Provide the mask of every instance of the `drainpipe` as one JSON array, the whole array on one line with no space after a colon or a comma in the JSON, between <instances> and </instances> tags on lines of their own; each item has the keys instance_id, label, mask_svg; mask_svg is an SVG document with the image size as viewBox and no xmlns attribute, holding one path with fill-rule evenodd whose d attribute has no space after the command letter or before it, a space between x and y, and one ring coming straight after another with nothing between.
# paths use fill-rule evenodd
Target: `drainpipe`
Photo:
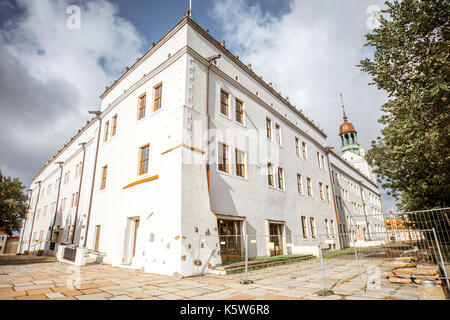
<instances>
[{"instance_id":1,"label":"drainpipe","mask_svg":"<svg viewBox=\"0 0 450 320\"><path fill-rule=\"evenodd\" d=\"M342 240L340 236L339 219L336 204L335 194L334 189L334 185L333 181L331 168L329 158L329 153L331 152L331 148L330 147L326 147L325 149L329 176L331 188L331 193L333 201L333 207L336 219L337 228L338 232L338 236L340 248L342 249Z\"/></svg>"},{"instance_id":2,"label":"drainpipe","mask_svg":"<svg viewBox=\"0 0 450 320\"><path fill-rule=\"evenodd\" d=\"M97 120L99 120L98 134L97 141L96 151L94 165L92 180L91 186L90 201L89 199L88 215L86 225L86 230L83 247L86 247L87 243L87 240L89 225L91 213L92 202L95 183L96 170L98 154L101 131L102 118L100 118L101 112L99 111L89 111L89 113L97 115L96 116Z\"/></svg>"},{"instance_id":3,"label":"drainpipe","mask_svg":"<svg viewBox=\"0 0 450 320\"><path fill-rule=\"evenodd\" d=\"M80 181L79 186L77 199L75 216L74 221L74 226L71 243L74 244L75 235L76 231L77 221L79 206L79 201L80 199L82 182L84 167L85 162L86 144L85 142L78 144L81 145L83 150L83 156L81 172Z\"/></svg>"},{"instance_id":4,"label":"drainpipe","mask_svg":"<svg viewBox=\"0 0 450 320\"><path fill-rule=\"evenodd\" d=\"M33 215L32 224L30 234L29 241L28 252L29 252L31 244L32 232L33 232L35 216L36 215L36 211L40 195L41 187L41 183L42 181L35 182L39 184L39 187L37 199Z\"/></svg>"},{"instance_id":5,"label":"drainpipe","mask_svg":"<svg viewBox=\"0 0 450 320\"><path fill-rule=\"evenodd\" d=\"M33 190L31 189L30 189L26 191L29 191L30 195L29 196L29 201L28 203L26 216L24 220L24 223L22 231L21 238L22 238L20 244L19 253L21 253L22 252L24 236L26 225L26 223L28 219L28 214L31 206L32 194Z\"/></svg>"},{"instance_id":6,"label":"drainpipe","mask_svg":"<svg viewBox=\"0 0 450 320\"><path fill-rule=\"evenodd\" d=\"M207 160L206 163L207 176L208 188L208 193L210 190L210 179L209 181L210 173L210 153L209 149L210 141L210 131L209 133L210 127L209 106L209 74L210 66L212 65L213 61L221 57L221 56L222 55L218 54L207 58L208 64L206 68L206 95L205 110L205 114L207 118L207 138L208 136L206 147Z\"/></svg>"},{"instance_id":7,"label":"drainpipe","mask_svg":"<svg viewBox=\"0 0 450 320\"><path fill-rule=\"evenodd\" d=\"M60 161L55 163L60 166L60 173L58 189L57 198L55 209L54 219L53 223L51 227L51 234L50 241L54 240L53 239L53 233L54 227L56 223L58 209L59 203L60 194L62 177L63 169L63 163L65 162Z\"/></svg>"}]
</instances>

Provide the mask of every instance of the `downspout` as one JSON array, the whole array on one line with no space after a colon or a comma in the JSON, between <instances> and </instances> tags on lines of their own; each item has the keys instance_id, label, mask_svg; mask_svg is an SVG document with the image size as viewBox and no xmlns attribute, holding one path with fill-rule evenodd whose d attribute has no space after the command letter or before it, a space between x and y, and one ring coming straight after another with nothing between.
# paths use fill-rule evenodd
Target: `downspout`
<instances>
[{"instance_id":1,"label":"downspout","mask_svg":"<svg viewBox=\"0 0 450 320\"><path fill-rule=\"evenodd\" d=\"M50 241L54 240L53 239L53 233L54 227L56 223L57 216L59 203L60 194L62 177L63 169L63 163L65 162L60 161L55 163L60 166L60 172L59 183L57 197L56 205L55 209L54 220L51 229L51 234Z\"/></svg>"},{"instance_id":2,"label":"downspout","mask_svg":"<svg viewBox=\"0 0 450 320\"><path fill-rule=\"evenodd\" d=\"M338 232L339 245L342 250L342 240L340 235L339 220L336 204L335 194L331 168L329 159L330 147L326 147L325 150L326 150L326 154L328 170L331 188L332 197L333 201L333 207L336 219L337 228Z\"/></svg>"},{"instance_id":3,"label":"downspout","mask_svg":"<svg viewBox=\"0 0 450 320\"><path fill-rule=\"evenodd\" d=\"M213 61L221 57L221 55L219 54L207 58L208 64L206 67L206 94L205 109L205 113L207 120L207 137L208 137L206 145L206 150L207 158L206 165L208 189L208 192L210 192L210 152L209 148L210 142L210 127L209 106L209 71Z\"/></svg>"},{"instance_id":4,"label":"downspout","mask_svg":"<svg viewBox=\"0 0 450 320\"><path fill-rule=\"evenodd\" d=\"M78 192L76 208L75 216L74 221L74 226L71 243L74 244L75 234L76 233L77 221L79 207L79 203L81 192L82 181L84 168L85 160L86 146L85 148L86 143L84 142L79 144L82 146L83 152L83 156L81 172L79 187Z\"/></svg>"},{"instance_id":5,"label":"downspout","mask_svg":"<svg viewBox=\"0 0 450 320\"><path fill-rule=\"evenodd\" d=\"M100 139L101 131L102 118L100 118L101 112L99 111L90 111L88 112L96 114L97 120L99 120L98 134L97 141L96 152L95 156L93 173L91 186L90 201L89 199L88 215L86 225L86 230L83 247L86 247L87 243L87 238L88 234L91 211L93 195L95 183L96 170L97 162L99 147L99 143Z\"/></svg>"},{"instance_id":6,"label":"downspout","mask_svg":"<svg viewBox=\"0 0 450 320\"><path fill-rule=\"evenodd\" d=\"M30 234L29 241L28 252L29 252L31 244L32 232L33 232L35 216L36 215L36 211L40 195L41 186L41 182L43 181L37 181L36 183L40 184L39 185L39 187L37 199L33 215L32 224Z\"/></svg>"},{"instance_id":7,"label":"downspout","mask_svg":"<svg viewBox=\"0 0 450 320\"><path fill-rule=\"evenodd\" d=\"M32 194L33 190L31 189L30 189L26 191L29 191L30 193L29 198L29 202L28 204L26 216L24 220L24 223L22 231L21 238L22 238L20 244L19 253L21 253L22 252L24 236L26 225L27 219L28 221L28 216L29 210L31 206Z\"/></svg>"}]
</instances>

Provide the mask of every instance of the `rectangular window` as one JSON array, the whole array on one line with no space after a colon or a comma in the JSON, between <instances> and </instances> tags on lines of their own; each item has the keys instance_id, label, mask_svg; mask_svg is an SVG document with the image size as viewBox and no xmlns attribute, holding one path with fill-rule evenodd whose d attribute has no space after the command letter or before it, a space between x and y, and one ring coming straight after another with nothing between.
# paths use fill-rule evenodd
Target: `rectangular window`
<instances>
[{"instance_id":1,"label":"rectangular window","mask_svg":"<svg viewBox=\"0 0 450 320\"><path fill-rule=\"evenodd\" d=\"M146 101L146 95L145 93L140 96L139 95L139 99L138 120L139 120L145 117Z\"/></svg>"},{"instance_id":2,"label":"rectangular window","mask_svg":"<svg viewBox=\"0 0 450 320\"><path fill-rule=\"evenodd\" d=\"M276 142L281 145L281 131L280 126L279 124L275 124L276 141Z\"/></svg>"},{"instance_id":3,"label":"rectangular window","mask_svg":"<svg viewBox=\"0 0 450 320\"><path fill-rule=\"evenodd\" d=\"M266 124L267 138L271 140L272 138L272 133L271 129L272 123L270 118L266 118Z\"/></svg>"},{"instance_id":4,"label":"rectangular window","mask_svg":"<svg viewBox=\"0 0 450 320\"><path fill-rule=\"evenodd\" d=\"M318 167L321 168L320 155L318 151L317 154Z\"/></svg>"},{"instance_id":5,"label":"rectangular window","mask_svg":"<svg viewBox=\"0 0 450 320\"><path fill-rule=\"evenodd\" d=\"M100 189L102 190L105 189L106 185L107 171L107 165L103 166L102 170L101 187Z\"/></svg>"},{"instance_id":6,"label":"rectangular window","mask_svg":"<svg viewBox=\"0 0 450 320\"><path fill-rule=\"evenodd\" d=\"M245 152L236 149L236 175L240 176L241 177L245 177L246 173L245 168Z\"/></svg>"},{"instance_id":7,"label":"rectangular window","mask_svg":"<svg viewBox=\"0 0 450 320\"><path fill-rule=\"evenodd\" d=\"M112 119L112 125L111 136L114 136L116 134L117 126L117 119L118 115L116 114L115 114Z\"/></svg>"},{"instance_id":8,"label":"rectangular window","mask_svg":"<svg viewBox=\"0 0 450 320\"><path fill-rule=\"evenodd\" d=\"M296 136L295 141L296 155L299 156L300 156L300 149L299 140Z\"/></svg>"},{"instance_id":9,"label":"rectangular window","mask_svg":"<svg viewBox=\"0 0 450 320\"><path fill-rule=\"evenodd\" d=\"M269 186L274 186L273 173L273 167L271 163L268 163L267 167L268 169L268 182Z\"/></svg>"},{"instance_id":10,"label":"rectangular window","mask_svg":"<svg viewBox=\"0 0 450 320\"><path fill-rule=\"evenodd\" d=\"M306 159L307 159L307 146L305 142L303 140L302 142L302 150L303 158Z\"/></svg>"},{"instance_id":11,"label":"rectangular window","mask_svg":"<svg viewBox=\"0 0 450 320\"><path fill-rule=\"evenodd\" d=\"M330 220L330 227L331 235L334 239L335 235L335 232L333 220Z\"/></svg>"},{"instance_id":12,"label":"rectangular window","mask_svg":"<svg viewBox=\"0 0 450 320\"><path fill-rule=\"evenodd\" d=\"M323 200L324 200L324 194L323 185L320 181L319 183L320 199Z\"/></svg>"},{"instance_id":13,"label":"rectangular window","mask_svg":"<svg viewBox=\"0 0 450 320\"><path fill-rule=\"evenodd\" d=\"M284 172L283 168L278 167L278 188L282 190L284 190Z\"/></svg>"},{"instance_id":14,"label":"rectangular window","mask_svg":"<svg viewBox=\"0 0 450 320\"><path fill-rule=\"evenodd\" d=\"M235 100L236 117L236 121L242 124L244 124L244 111L243 102L238 99Z\"/></svg>"},{"instance_id":15,"label":"rectangular window","mask_svg":"<svg viewBox=\"0 0 450 320\"><path fill-rule=\"evenodd\" d=\"M312 189L311 182L311 178L307 178L307 192L308 196L312 196Z\"/></svg>"},{"instance_id":16,"label":"rectangular window","mask_svg":"<svg viewBox=\"0 0 450 320\"><path fill-rule=\"evenodd\" d=\"M219 156L219 161L218 168L220 171L227 172L228 174L229 170L228 150L228 145L219 142L219 148L218 152Z\"/></svg>"},{"instance_id":17,"label":"rectangular window","mask_svg":"<svg viewBox=\"0 0 450 320\"><path fill-rule=\"evenodd\" d=\"M306 238L308 237L307 227L307 223L306 218L305 216L301 216L301 222L303 237Z\"/></svg>"},{"instance_id":18,"label":"rectangular window","mask_svg":"<svg viewBox=\"0 0 450 320\"><path fill-rule=\"evenodd\" d=\"M297 173L297 182L298 192L299 194L303 194L302 178L301 174Z\"/></svg>"},{"instance_id":19,"label":"rectangular window","mask_svg":"<svg viewBox=\"0 0 450 320\"><path fill-rule=\"evenodd\" d=\"M156 111L160 109L161 108L162 96L162 83L161 83L154 87L154 96L153 111Z\"/></svg>"},{"instance_id":20,"label":"rectangular window","mask_svg":"<svg viewBox=\"0 0 450 320\"><path fill-rule=\"evenodd\" d=\"M326 185L326 191L327 201L330 202L331 200L329 187L330 186Z\"/></svg>"},{"instance_id":21,"label":"rectangular window","mask_svg":"<svg viewBox=\"0 0 450 320\"><path fill-rule=\"evenodd\" d=\"M315 220L314 217L310 217L310 221L311 235L314 238L316 238L317 234L316 236Z\"/></svg>"},{"instance_id":22,"label":"rectangular window","mask_svg":"<svg viewBox=\"0 0 450 320\"><path fill-rule=\"evenodd\" d=\"M330 236L329 229L328 220L326 219L324 221L325 223L326 235L328 239Z\"/></svg>"},{"instance_id":23,"label":"rectangular window","mask_svg":"<svg viewBox=\"0 0 450 320\"><path fill-rule=\"evenodd\" d=\"M149 154L149 144L146 145L141 147L140 148L139 167L139 176L148 172Z\"/></svg>"},{"instance_id":24,"label":"rectangular window","mask_svg":"<svg viewBox=\"0 0 450 320\"><path fill-rule=\"evenodd\" d=\"M228 118L229 114L229 95L226 91L222 90L221 91L221 107L220 109L222 114L227 116Z\"/></svg>"},{"instance_id":25,"label":"rectangular window","mask_svg":"<svg viewBox=\"0 0 450 320\"><path fill-rule=\"evenodd\" d=\"M104 134L104 142L106 142L108 138L109 125L109 121L106 121L105 125Z\"/></svg>"},{"instance_id":26,"label":"rectangular window","mask_svg":"<svg viewBox=\"0 0 450 320\"><path fill-rule=\"evenodd\" d=\"M325 168L325 164L324 157L325 156L321 155L321 165L323 170L327 170Z\"/></svg>"}]
</instances>

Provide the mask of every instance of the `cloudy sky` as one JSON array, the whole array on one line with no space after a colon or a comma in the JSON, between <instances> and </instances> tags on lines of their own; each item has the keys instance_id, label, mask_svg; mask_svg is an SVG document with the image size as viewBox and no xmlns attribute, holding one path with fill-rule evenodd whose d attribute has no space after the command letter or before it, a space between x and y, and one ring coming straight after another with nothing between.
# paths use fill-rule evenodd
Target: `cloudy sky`
<instances>
[{"instance_id":1,"label":"cloudy sky","mask_svg":"<svg viewBox=\"0 0 450 320\"><path fill-rule=\"evenodd\" d=\"M189 0L87 0L83 1L55 0L0 0L0 151L0 168L4 174L20 178L27 185L41 167L81 128L90 117L87 110L99 109L99 96L124 70L146 51L152 41L156 42L183 17ZM240 0L192 0L193 17L200 26L207 28L217 40L226 40L227 47L245 63L251 63L253 70L278 90L324 129L328 137L328 143L339 151L338 127L342 122L341 103L339 93L343 93L347 115L358 131L359 141L366 149L379 134L381 126L377 121L381 116L380 107L387 99L387 95L373 86L367 86L371 78L356 67L360 60L373 54L372 48L364 47L365 35L373 24L370 12L374 5L384 9L383 0L262 0L258 1ZM78 5L80 9L80 29L69 29L66 24L72 13L67 11L70 5ZM384 195L384 206L387 211L393 204L392 199Z\"/></svg>"}]
</instances>

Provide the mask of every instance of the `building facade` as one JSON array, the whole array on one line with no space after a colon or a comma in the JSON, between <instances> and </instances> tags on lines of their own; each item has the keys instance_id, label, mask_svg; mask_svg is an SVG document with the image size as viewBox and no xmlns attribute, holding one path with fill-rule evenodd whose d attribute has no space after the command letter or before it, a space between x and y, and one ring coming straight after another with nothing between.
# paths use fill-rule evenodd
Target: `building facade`
<instances>
[{"instance_id":1,"label":"building facade","mask_svg":"<svg viewBox=\"0 0 450 320\"><path fill-rule=\"evenodd\" d=\"M225 43L216 41L187 15L132 66L102 94L100 111L50 160L32 181L28 214L23 227L19 252L42 250L55 253L61 245L71 245L105 253L104 262L117 266L130 266L154 273L189 276L201 269L204 273L225 260L240 259L243 255L242 235L257 235L248 253L249 257L314 252L319 235L326 235L330 250L347 246L339 234L351 229L349 223L358 212L348 210L352 202L363 208L362 215L374 208L382 211L380 194L373 179L327 146L326 134L254 72L226 49ZM366 232L378 224L365 218Z\"/></svg>"}]
</instances>

